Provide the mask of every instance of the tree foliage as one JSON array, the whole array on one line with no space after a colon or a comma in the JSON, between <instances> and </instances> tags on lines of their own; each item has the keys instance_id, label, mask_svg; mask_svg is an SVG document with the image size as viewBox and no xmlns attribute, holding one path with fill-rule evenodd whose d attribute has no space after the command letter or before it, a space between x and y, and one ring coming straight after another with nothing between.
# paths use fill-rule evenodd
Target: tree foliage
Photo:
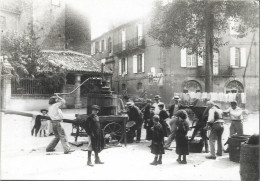
<instances>
[{"instance_id":1,"label":"tree foliage","mask_svg":"<svg viewBox=\"0 0 260 181\"><path fill-rule=\"evenodd\" d=\"M177 1L164 5L159 0L155 5L151 21L151 27L149 33L150 36L160 42L161 46L166 47L171 47L173 44L181 48L192 48L192 53L197 52L199 47L205 45L206 25L207 18L206 14L206 10L209 10L213 16L212 26L214 35L213 40L214 48L217 49L222 46L228 44L222 38L223 34L229 29L229 22L230 18L239 22L235 29L238 33L239 38L246 36L248 32L257 30L259 23L259 5L254 1L218 1L202 0L198 1L194 0L183 0L181 1Z\"/></svg>"},{"instance_id":2,"label":"tree foliage","mask_svg":"<svg viewBox=\"0 0 260 181\"><path fill-rule=\"evenodd\" d=\"M40 47L37 43L37 38L34 32L28 26L28 31L21 34L20 33L8 31L2 34L2 39L1 43L2 55L7 56L9 62L13 68L12 73L14 78L19 82L21 78L35 78L39 80L38 85L43 89L50 90L54 90L61 87L65 83L66 73L64 70L51 64L51 63L44 61L43 55ZM42 71L47 65L48 70Z\"/></svg>"}]
</instances>

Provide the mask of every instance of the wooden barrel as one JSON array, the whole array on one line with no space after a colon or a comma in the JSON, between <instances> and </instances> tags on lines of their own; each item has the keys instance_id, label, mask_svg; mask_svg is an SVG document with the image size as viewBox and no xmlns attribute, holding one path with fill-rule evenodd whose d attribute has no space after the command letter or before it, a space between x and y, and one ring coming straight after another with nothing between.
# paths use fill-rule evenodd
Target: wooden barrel
<instances>
[{"instance_id":1,"label":"wooden barrel","mask_svg":"<svg viewBox=\"0 0 260 181\"><path fill-rule=\"evenodd\" d=\"M87 114L91 113L91 107L92 105L96 105L100 106L100 110L99 114L100 116L113 115L117 115L118 101L117 95L115 94L104 94L90 93L88 94L87 95Z\"/></svg>"},{"instance_id":2,"label":"wooden barrel","mask_svg":"<svg viewBox=\"0 0 260 181\"><path fill-rule=\"evenodd\" d=\"M240 173L241 181L258 181L259 179L259 145L242 144L241 146L240 159Z\"/></svg>"}]
</instances>

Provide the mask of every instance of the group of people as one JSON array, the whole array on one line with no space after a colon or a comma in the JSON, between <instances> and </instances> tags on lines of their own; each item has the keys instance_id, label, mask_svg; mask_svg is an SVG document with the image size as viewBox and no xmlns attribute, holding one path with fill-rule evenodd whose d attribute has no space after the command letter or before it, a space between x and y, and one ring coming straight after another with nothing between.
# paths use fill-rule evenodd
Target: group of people
<instances>
[{"instance_id":1,"label":"group of people","mask_svg":"<svg viewBox=\"0 0 260 181\"><path fill-rule=\"evenodd\" d=\"M173 101L175 102L169 108L169 110L166 110L164 103L160 102L160 95L155 95L153 104L152 99L147 99L147 103L143 110L141 110L131 102L127 102L127 113L130 121L135 121L136 143L140 142L142 126L144 121L144 127L146 130L146 140L151 140L151 153L155 155L154 159L151 165L155 165L162 164L162 155L165 154L165 149L169 149L171 144L174 139L176 140L176 152L178 155L177 162L181 164L186 164L187 162L186 156L189 155L189 149L188 144L194 137L197 131L200 131L202 138L206 136L205 131L211 130L209 135L210 151L210 155L205 158L216 159L216 155L221 157L222 153L222 136L224 129L224 122L222 118L222 114L230 114L231 121L230 132L230 136L236 133L239 134L243 134L242 114L243 110L237 106L235 101L231 102L231 106L228 110L223 111L211 101L207 101L207 107L204 112L201 120L197 120L197 129L195 129L191 139L189 141L187 134L190 129L189 122L189 116L186 110L187 110L188 106L181 105L179 96L174 96ZM104 147L104 139L102 130L100 125L98 113L101 108L97 105L93 105L91 108L91 113L86 120L81 121L79 124L84 128L87 133L89 138L88 153L88 158L87 165L93 166L91 159L92 150L95 154L95 164L103 164L98 155ZM69 146L65 132L60 123L63 119L63 115L60 107L65 104L65 100L57 95L51 97L49 100L49 106L48 110L44 110L47 115L51 118L52 129L55 137L47 147L45 151L50 152L56 151L54 150L59 141L61 141L65 155L74 151ZM205 137L205 151L208 152L207 140ZM215 152L215 144L216 140L218 144L217 155ZM165 143L164 141L164 137L169 137Z\"/></svg>"},{"instance_id":2,"label":"group of people","mask_svg":"<svg viewBox=\"0 0 260 181\"><path fill-rule=\"evenodd\" d=\"M192 119L190 115L191 110L188 106L182 105L179 96L173 96L173 104L166 111L165 104L160 101L161 97L157 94L154 98L154 102L150 99L146 99L146 106L141 110L131 102L127 102L129 121L135 121L137 126L136 128L137 132L136 143L140 143L141 129L144 120L144 127L146 130L146 140L151 140L151 153L155 154L154 160L151 164L153 165L162 164L162 156L165 152L165 149L169 149L173 140L176 139L176 152L178 155L177 161L181 164L187 164L186 155L189 155L189 141L192 141L199 131L205 146L205 152L208 153L210 148L210 155L205 157L208 159L216 159L216 156L222 156L222 135L224 131L224 124L223 115L229 114L231 122L230 131L230 137L234 134L243 134L243 110L237 106L237 101L231 101L231 107L223 111L212 101L207 101L207 108L203 111L202 119L198 119L194 113ZM196 126L190 139L188 139L187 133L191 130L190 123L192 121L196 122ZM217 153L215 153L215 143L217 140ZM207 137L207 131L210 131L209 137ZM223 152L228 152L230 148L228 148ZM166 141L164 141L164 137L168 137Z\"/></svg>"}]
</instances>

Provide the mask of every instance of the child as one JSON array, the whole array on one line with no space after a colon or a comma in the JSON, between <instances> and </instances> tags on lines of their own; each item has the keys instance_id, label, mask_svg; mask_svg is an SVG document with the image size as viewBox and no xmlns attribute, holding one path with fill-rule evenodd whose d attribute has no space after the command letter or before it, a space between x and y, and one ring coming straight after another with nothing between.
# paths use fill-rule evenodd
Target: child
<instances>
[{"instance_id":1,"label":"child","mask_svg":"<svg viewBox=\"0 0 260 181\"><path fill-rule=\"evenodd\" d=\"M187 164L186 157L186 155L189 155L188 144L188 139L187 135L189 128L189 124L187 120L187 114L185 110L178 110L175 115L177 117L176 128L176 153L179 155L177 161L178 162L181 164ZM183 155L183 160L181 160L181 155Z\"/></svg>"},{"instance_id":2,"label":"child","mask_svg":"<svg viewBox=\"0 0 260 181\"><path fill-rule=\"evenodd\" d=\"M84 123L84 126L83 126L88 135L90 141L88 147L88 160L87 165L90 166L94 166L91 161L91 154L93 150L95 154L95 164L104 164L100 159L98 154L104 149L104 140L103 133L101 128L99 119L98 115L97 115L100 109L99 106L95 105L94 104L91 108L91 114Z\"/></svg>"},{"instance_id":3,"label":"child","mask_svg":"<svg viewBox=\"0 0 260 181\"><path fill-rule=\"evenodd\" d=\"M151 154L152 152L155 156L154 161L151 163L149 164L153 165L162 164L162 154L164 154L165 153L164 148L164 135L162 126L159 122L159 117L158 115L154 115L153 117L153 121L154 125L152 129L153 131L152 141L151 148ZM158 160L158 156L159 154L159 158Z\"/></svg>"},{"instance_id":4,"label":"child","mask_svg":"<svg viewBox=\"0 0 260 181\"><path fill-rule=\"evenodd\" d=\"M41 126L39 132L40 130L40 137L43 129L44 137L46 137L46 132L48 128L48 123L46 119L41 119ZM47 116L48 111L46 109L42 109L41 112L43 116Z\"/></svg>"},{"instance_id":5,"label":"child","mask_svg":"<svg viewBox=\"0 0 260 181\"><path fill-rule=\"evenodd\" d=\"M167 132L169 131L170 133L169 128L165 120L169 117L167 112L164 108L164 103L159 103L158 106L160 111L159 114L160 121L159 121L162 126L164 135L164 137L168 137L168 133ZM168 131L167 130L168 128Z\"/></svg>"}]
</instances>

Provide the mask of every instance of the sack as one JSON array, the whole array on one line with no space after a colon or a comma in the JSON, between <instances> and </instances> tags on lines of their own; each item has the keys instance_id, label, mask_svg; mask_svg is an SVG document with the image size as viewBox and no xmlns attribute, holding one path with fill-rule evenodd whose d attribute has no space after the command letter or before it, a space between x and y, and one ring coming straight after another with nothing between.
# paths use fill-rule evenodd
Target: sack
<instances>
[{"instance_id":1,"label":"sack","mask_svg":"<svg viewBox=\"0 0 260 181\"><path fill-rule=\"evenodd\" d=\"M170 126L169 128L168 124L166 124L166 132L168 137L171 133Z\"/></svg>"}]
</instances>

